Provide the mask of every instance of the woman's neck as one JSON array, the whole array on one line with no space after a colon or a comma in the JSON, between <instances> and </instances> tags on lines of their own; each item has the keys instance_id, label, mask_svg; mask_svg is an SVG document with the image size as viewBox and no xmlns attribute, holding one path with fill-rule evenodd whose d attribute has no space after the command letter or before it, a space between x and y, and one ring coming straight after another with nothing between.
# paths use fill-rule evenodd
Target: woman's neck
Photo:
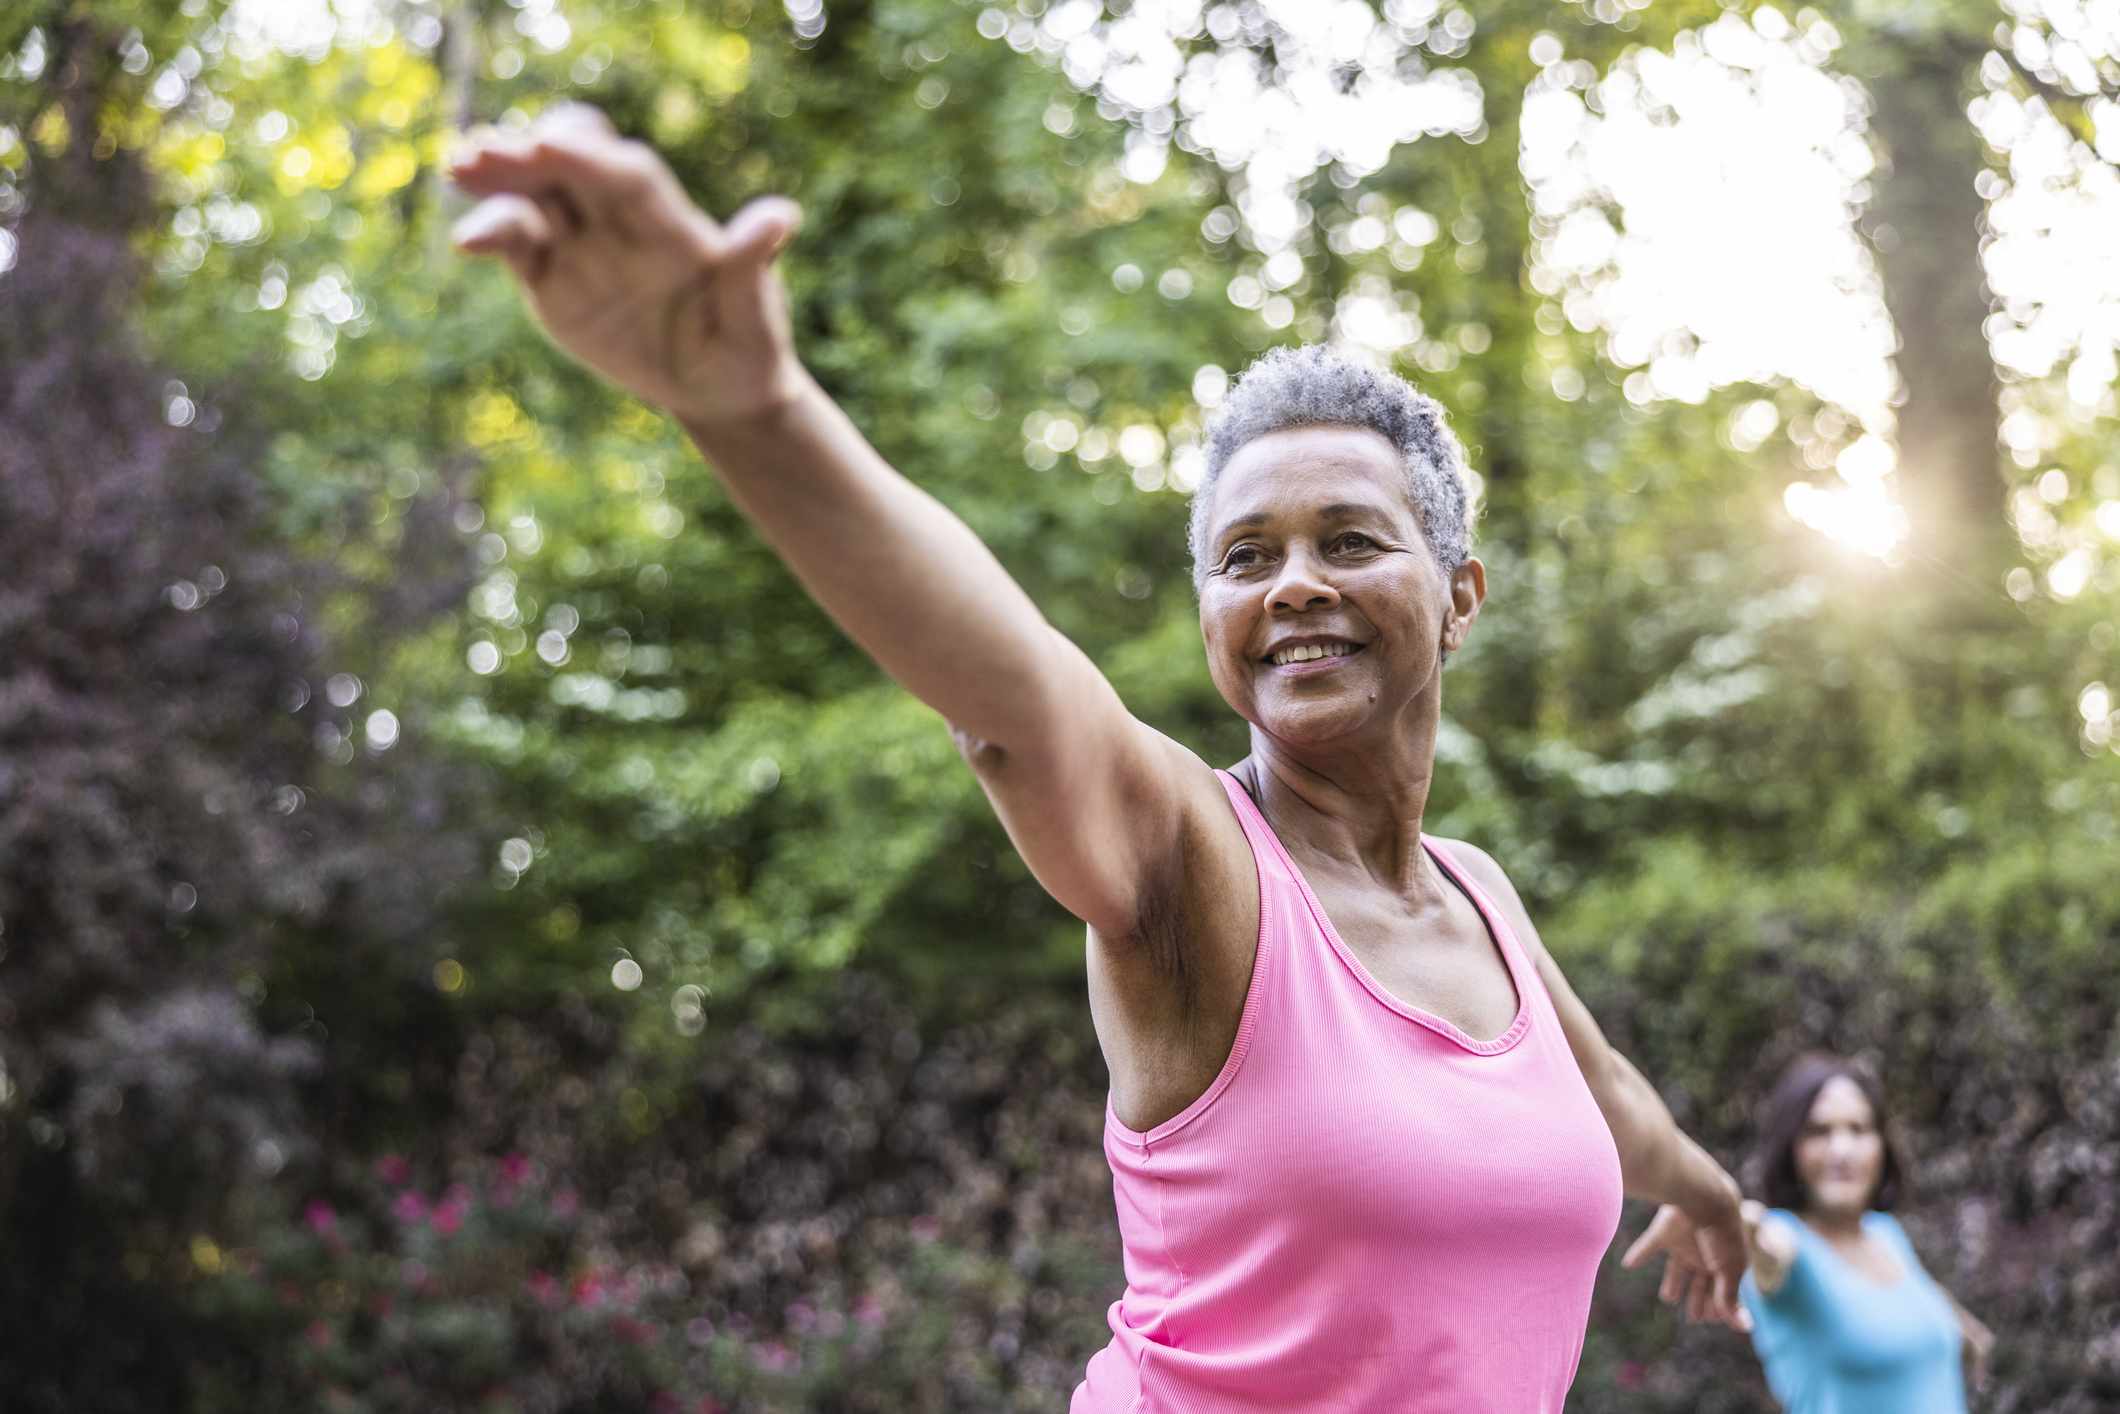
<instances>
[{"instance_id":1,"label":"woman's neck","mask_svg":"<svg viewBox=\"0 0 2120 1414\"><path fill-rule=\"evenodd\" d=\"M1432 878L1421 845L1423 817L1433 778L1432 742L1427 750L1319 755L1290 748L1254 727L1251 756L1237 770L1284 842L1339 860L1360 860L1372 877L1407 896L1424 893Z\"/></svg>"},{"instance_id":2,"label":"woman's neck","mask_svg":"<svg viewBox=\"0 0 2120 1414\"><path fill-rule=\"evenodd\" d=\"M1828 1208L1812 1205L1801 1210L1800 1216L1807 1226L1830 1241L1855 1240L1864 1236L1862 1222L1868 1210L1837 1207Z\"/></svg>"}]
</instances>

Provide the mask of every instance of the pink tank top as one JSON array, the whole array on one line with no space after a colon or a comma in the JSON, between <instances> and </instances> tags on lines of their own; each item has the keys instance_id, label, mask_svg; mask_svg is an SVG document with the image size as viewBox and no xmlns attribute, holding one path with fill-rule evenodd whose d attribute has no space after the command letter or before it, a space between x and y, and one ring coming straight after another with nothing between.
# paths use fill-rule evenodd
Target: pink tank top
<instances>
[{"instance_id":1,"label":"pink tank top","mask_svg":"<svg viewBox=\"0 0 2120 1414\"><path fill-rule=\"evenodd\" d=\"M1579 1360L1595 1273L1617 1225L1623 1192L1617 1153L1537 972L1507 921L1442 848L1424 840L1433 858L1474 900L1506 959L1521 1005L1505 1034L1483 1042L1392 997L1342 943L1309 887L1242 787L1219 772L1248 838L1258 870L1262 913L1256 961L1236 1042L1213 1086L1181 1114L1145 1134L1127 1129L1107 1107L1105 1149L1113 1174L1128 1287L1108 1315L1115 1339L1091 1359L1072 1414L1129 1414L1133 1411L1448 1411L1452 1414L1558 1414Z\"/></svg>"}]
</instances>

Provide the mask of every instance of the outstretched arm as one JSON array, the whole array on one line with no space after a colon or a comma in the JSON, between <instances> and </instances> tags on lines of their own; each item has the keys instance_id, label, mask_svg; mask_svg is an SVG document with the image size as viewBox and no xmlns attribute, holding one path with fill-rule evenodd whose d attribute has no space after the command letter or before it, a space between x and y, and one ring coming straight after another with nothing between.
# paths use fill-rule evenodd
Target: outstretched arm
<instances>
[{"instance_id":1,"label":"outstretched arm","mask_svg":"<svg viewBox=\"0 0 2120 1414\"><path fill-rule=\"evenodd\" d=\"M1626 1193L1660 1203L1659 1214L1622 1260L1633 1267L1663 1251L1669 1257L1660 1292L1663 1300L1684 1305L1690 1321L1719 1320L1744 1330L1750 1324L1737 1295L1747 1259L1738 1184L1697 1144L1680 1130L1661 1098L1631 1062L1614 1050L1543 944L1511 882L1491 857L1471 846L1451 841L1448 847L1504 911L1535 960L1577 1062L1612 1133L1619 1154Z\"/></svg>"},{"instance_id":2,"label":"outstretched arm","mask_svg":"<svg viewBox=\"0 0 2120 1414\"><path fill-rule=\"evenodd\" d=\"M1794 1234L1788 1230L1785 1219L1773 1218L1764 1205L1754 1200L1745 1200L1741 1210L1747 1239L1749 1266L1760 1294L1770 1298L1779 1291L1797 1260L1798 1248Z\"/></svg>"},{"instance_id":3,"label":"outstretched arm","mask_svg":"<svg viewBox=\"0 0 2120 1414\"><path fill-rule=\"evenodd\" d=\"M1964 1355L1969 1367L1969 1381L1977 1390L1987 1383L1991 1359L1996 1339L1992 1330L1967 1310L1947 1289L1943 1293L1950 1304L1958 1320L1964 1342Z\"/></svg>"},{"instance_id":4,"label":"outstretched arm","mask_svg":"<svg viewBox=\"0 0 2120 1414\"><path fill-rule=\"evenodd\" d=\"M562 107L520 135L487 135L453 164L457 182L483 200L458 224L458 241L468 252L505 257L548 333L578 359L678 419L718 471L734 500L821 605L891 675L952 723L1025 859L1062 904L1113 938L1135 932L1142 859L1167 860L1186 802L1215 788L1204 765L1133 719L1089 659L1051 627L987 549L955 515L889 467L797 361L774 259L799 224L793 203L766 197L719 225L690 202L664 163L647 146L619 137L593 108Z\"/></svg>"}]
</instances>

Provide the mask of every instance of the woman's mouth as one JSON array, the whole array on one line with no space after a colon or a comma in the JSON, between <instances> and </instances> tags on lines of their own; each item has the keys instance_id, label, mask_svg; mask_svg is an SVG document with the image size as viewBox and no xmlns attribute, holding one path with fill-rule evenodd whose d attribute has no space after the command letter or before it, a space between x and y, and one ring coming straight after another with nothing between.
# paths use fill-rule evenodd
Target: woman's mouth
<instances>
[{"instance_id":1,"label":"woman's mouth","mask_svg":"<svg viewBox=\"0 0 2120 1414\"><path fill-rule=\"evenodd\" d=\"M1294 646L1278 650L1269 656L1268 661L1276 667L1326 658L1336 658L1349 656L1361 650L1362 645L1344 642L1326 643Z\"/></svg>"}]
</instances>

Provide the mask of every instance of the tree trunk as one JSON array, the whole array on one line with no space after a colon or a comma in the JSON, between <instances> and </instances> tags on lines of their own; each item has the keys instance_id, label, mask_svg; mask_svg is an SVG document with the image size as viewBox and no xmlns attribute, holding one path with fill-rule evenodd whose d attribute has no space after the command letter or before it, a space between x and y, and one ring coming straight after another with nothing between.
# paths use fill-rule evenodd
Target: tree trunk
<instances>
[{"instance_id":1,"label":"tree trunk","mask_svg":"<svg viewBox=\"0 0 2120 1414\"><path fill-rule=\"evenodd\" d=\"M476 0L454 0L442 7L442 37L435 54L440 83L437 110L453 141L471 126L475 113L480 44L481 7ZM466 204L449 180L445 163L439 163L428 173L428 255L436 263L450 256L450 225Z\"/></svg>"},{"instance_id":2,"label":"tree trunk","mask_svg":"<svg viewBox=\"0 0 2120 1414\"><path fill-rule=\"evenodd\" d=\"M1901 341L1896 363L1908 398L1899 412L1899 483L1912 523L1910 548L1923 558L1938 557L1956 566L2003 525L1998 453L1997 381L1982 326L1991 309L1980 253L1983 204L1974 183L1985 164L1979 137L1965 115L1968 79L1981 54L1978 43L1947 33L1871 35L1861 46L1875 107L1870 125L1889 151L1889 176L1880 171L1871 210L1887 305Z\"/></svg>"}]
</instances>

